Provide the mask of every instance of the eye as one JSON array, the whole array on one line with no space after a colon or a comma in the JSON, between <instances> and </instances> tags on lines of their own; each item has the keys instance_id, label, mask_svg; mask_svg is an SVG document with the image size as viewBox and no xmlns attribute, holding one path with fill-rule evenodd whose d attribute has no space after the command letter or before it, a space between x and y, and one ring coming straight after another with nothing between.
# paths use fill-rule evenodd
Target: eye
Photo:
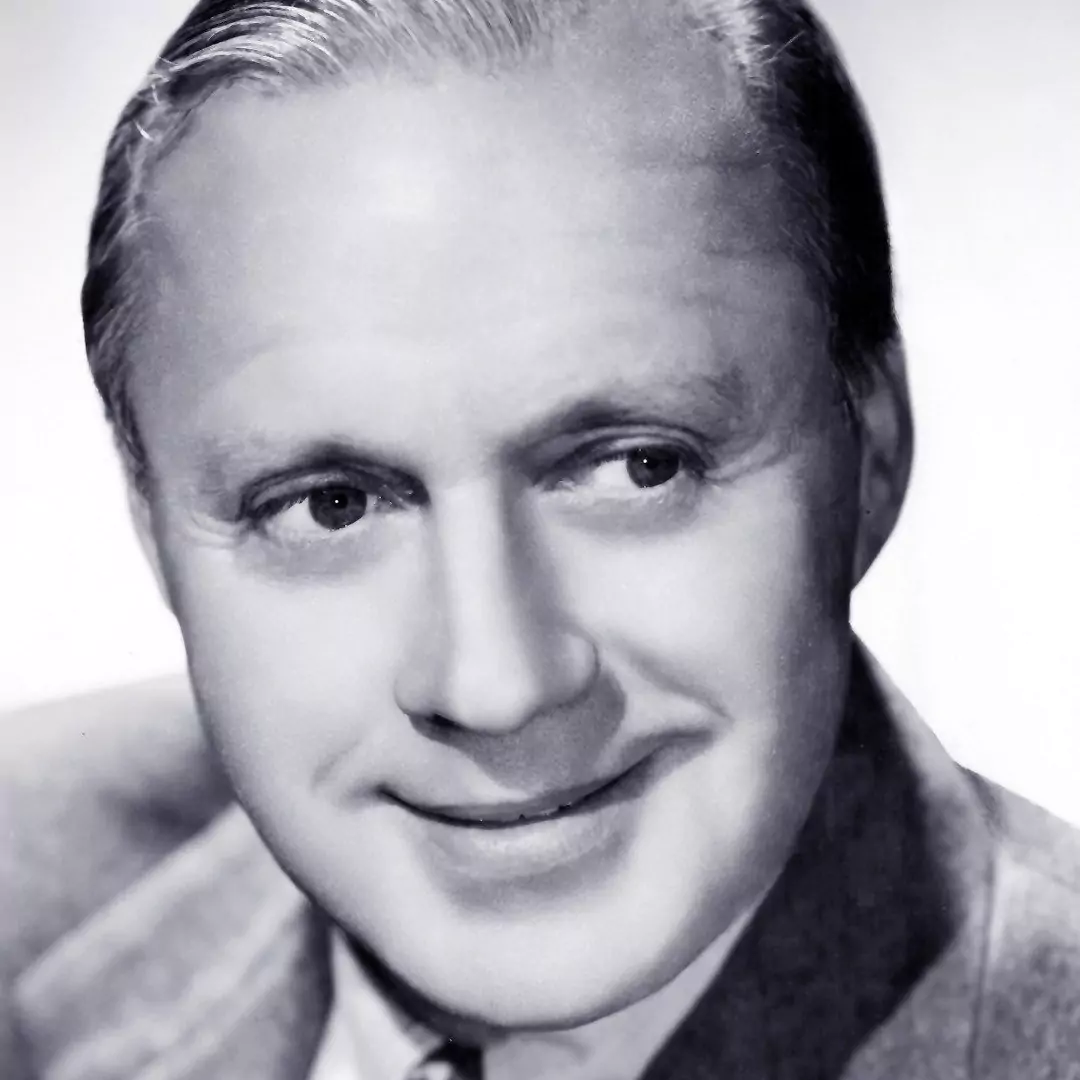
<instances>
[{"instance_id":1,"label":"eye","mask_svg":"<svg viewBox=\"0 0 1080 1080\"><path fill-rule=\"evenodd\" d=\"M254 478L249 489L242 492L235 518L246 555L283 578L315 576L333 577L367 565L416 534L412 524L422 519L414 512L430 504L429 495L420 480L403 473L345 464Z\"/></svg>"},{"instance_id":2,"label":"eye","mask_svg":"<svg viewBox=\"0 0 1080 1080\"><path fill-rule=\"evenodd\" d=\"M581 469L571 482L573 487L582 489L601 497L633 497L638 492L662 489L676 481L688 470L691 464L686 453L675 447L659 445L633 447L603 458Z\"/></svg>"},{"instance_id":3,"label":"eye","mask_svg":"<svg viewBox=\"0 0 1080 1080\"><path fill-rule=\"evenodd\" d=\"M257 511L257 520L260 530L270 538L280 543L289 544L313 542L358 525L378 507L381 501L378 496L358 486L341 483L333 483L302 490L270 500Z\"/></svg>"},{"instance_id":4,"label":"eye","mask_svg":"<svg viewBox=\"0 0 1080 1080\"><path fill-rule=\"evenodd\" d=\"M369 494L357 488L340 485L334 485L313 490L300 503L315 524L329 531L338 531L356 523L368 512Z\"/></svg>"},{"instance_id":5,"label":"eye","mask_svg":"<svg viewBox=\"0 0 1080 1080\"><path fill-rule=\"evenodd\" d=\"M677 476L684 464L682 455L674 449L661 447L634 449L624 455L626 472L630 480L637 486L644 489L657 487L667 483Z\"/></svg>"},{"instance_id":6,"label":"eye","mask_svg":"<svg viewBox=\"0 0 1080 1080\"><path fill-rule=\"evenodd\" d=\"M286 546L310 544L353 529L368 529L368 518L404 506L411 491L399 499L382 484L351 481L345 478L327 477L324 481L314 478L283 483L276 491L272 489L253 502L246 514L247 519L266 538Z\"/></svg>"}]
</instances>

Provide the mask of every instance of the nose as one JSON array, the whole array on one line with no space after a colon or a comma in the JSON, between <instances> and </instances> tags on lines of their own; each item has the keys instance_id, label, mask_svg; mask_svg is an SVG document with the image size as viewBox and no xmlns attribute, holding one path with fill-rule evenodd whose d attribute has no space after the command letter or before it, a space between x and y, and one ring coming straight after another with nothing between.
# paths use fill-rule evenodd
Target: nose
<instances>
[{"instance_id":1,"label":"nose","mask_svg":"<svg viewBox=\"0 0 1080 1080\"><path fill-rule=\"evenodd\" d=\"M465 730L494 735L514 732L536 718L585 695L597 675L597 653L591 640L573 627L562 608L556 579L530 512L507 493L478 485L449 495L431 512L426 539L425 587L417 605L416 627L395 682L397 705L411 718L438 719Z\"/></svg>"}]
</instances>

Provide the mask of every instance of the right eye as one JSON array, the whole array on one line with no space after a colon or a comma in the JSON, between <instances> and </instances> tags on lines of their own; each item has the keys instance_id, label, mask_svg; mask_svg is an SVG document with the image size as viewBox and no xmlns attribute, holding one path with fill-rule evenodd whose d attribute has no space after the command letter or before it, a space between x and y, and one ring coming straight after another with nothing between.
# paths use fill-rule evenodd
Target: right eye
<instances>
[{"instance_id":1,"label":"right eye","mask_svg":"<svg viewBox=\"0 0 1080 1080\"><path fill-rule=\"evenodd\" d=\"M302 545L320 541L348 531L366 530L370 516L399 508L403 504L388 494L356 482L336 479L331 481L309 482L270 495L254 505L249 514L252 524L273 541L286 546Z\"/></svg>"}]
</instances>

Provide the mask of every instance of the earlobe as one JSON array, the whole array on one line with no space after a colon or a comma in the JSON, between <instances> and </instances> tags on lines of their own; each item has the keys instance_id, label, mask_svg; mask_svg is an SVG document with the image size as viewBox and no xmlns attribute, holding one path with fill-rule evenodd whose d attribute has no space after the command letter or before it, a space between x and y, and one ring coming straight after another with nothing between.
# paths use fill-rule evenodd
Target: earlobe
<instances>
[{"instance_id":1,"label":"earlobe","mask_svg":"<svg viewBox=\"0 0 1080 1080\"><path fill-rule=\"evenodd\" d=\"M140 546L153 574L159 593L166 605L171 609L172 605L154 525L152 509L148 495L139 488L129 476L127 483L127 495L129 511Z\"/></svg>"},{"instance_id":2,"label":"earlobe","mask_svg":"<svg viewBox=\"0 0 1080 1080\"><path fill-rule=\"evenodd\" d=\"M853 404L858 415L861 450L860 477L860 519L855 551L854 582L861 580L876 559L895 527L907 492L913 459L914 437L904 351L901 341L896 340L876 359Z\"/></svg>"}]
</instances>

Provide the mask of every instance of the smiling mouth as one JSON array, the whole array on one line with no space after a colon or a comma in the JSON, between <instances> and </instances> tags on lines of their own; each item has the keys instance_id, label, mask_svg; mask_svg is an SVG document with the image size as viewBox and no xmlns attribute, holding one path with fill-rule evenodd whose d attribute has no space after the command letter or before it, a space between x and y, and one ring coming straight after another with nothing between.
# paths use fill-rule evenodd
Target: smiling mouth
<instances>
[{"instance_id":1,"label":"smiling mouth","mask_svg":"<svg viewBox=\"0 0 1080 1080\"><path fill-rule=\"evenodd\" d=\"M590 810L615 800L629 787L632 780L644 771L645 759L613 777L605 778L526 800L484 804L417 805L393 796L395 801L416 815L441 824L474 829L507 829L529 825Z\"/></svg>"}]
</instances>

